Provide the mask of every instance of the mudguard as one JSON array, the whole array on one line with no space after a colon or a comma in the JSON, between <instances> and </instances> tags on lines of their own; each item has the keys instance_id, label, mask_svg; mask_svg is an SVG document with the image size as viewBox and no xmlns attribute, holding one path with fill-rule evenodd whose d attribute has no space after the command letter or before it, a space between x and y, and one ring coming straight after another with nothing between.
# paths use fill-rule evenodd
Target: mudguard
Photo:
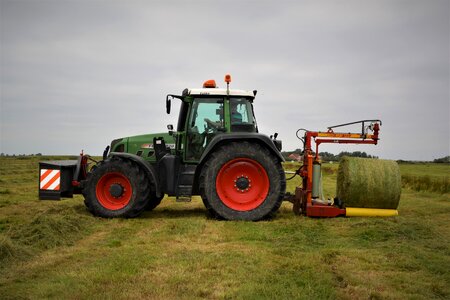
<instances>
[{"instance_id":1,"label":"mudguard","mask_svg":"<svg viewBox=\"0 0 450 300\"><path fill-rule=\"evenodd\" d=\"M157 174L153 166L151 165L141 157L130 153L120 152L111 152L108 157L121 157L129 159L136 163L140 166L142 167L146 174L151 179L154 184L156 194L157 198L163 196L162 193L161 189L158 183Z\"/></svg>"},{"instance_id":2,"label":"mudguard","mask_svg":"<svg viewBox=\"0 0 450 300\"><path fill-rule=\"evenodd\" d=\"M217 147L226 142L239 141L243 141L243 140L252 142L256 142L267 148L273 154L282 162L285 161L281 153L276 147L274 143L267 135L257 133L239 132L241 133L221 134L216 136L208 145L204 151L200 159L199 163L200 165L204 163L211 152Z\"/></svg>"}]
</instances>

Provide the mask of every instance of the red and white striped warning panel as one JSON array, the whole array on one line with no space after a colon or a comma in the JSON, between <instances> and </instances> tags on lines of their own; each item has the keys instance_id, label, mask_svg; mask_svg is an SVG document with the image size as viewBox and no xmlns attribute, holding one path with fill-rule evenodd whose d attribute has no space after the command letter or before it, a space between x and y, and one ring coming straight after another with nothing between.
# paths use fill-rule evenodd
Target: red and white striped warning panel
<instances>
[{"instance_id":1,"label":"red and white striped warning panel","mask_svg":"<svg viewBox=\"0 0 450 300\"><path fill-rule=\"evenodd\" d=\"M40 172L40 189L43 190L59 190L60 188L60 170L46 169L41 169Z\"/></svg>"}]
</instances>

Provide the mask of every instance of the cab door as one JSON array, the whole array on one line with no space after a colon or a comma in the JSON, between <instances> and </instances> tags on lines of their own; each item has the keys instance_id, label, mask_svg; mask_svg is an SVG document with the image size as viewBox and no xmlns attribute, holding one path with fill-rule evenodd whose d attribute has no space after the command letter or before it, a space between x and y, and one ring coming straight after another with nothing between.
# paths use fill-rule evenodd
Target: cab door
<instances>
[{"instance_id":1,"label":"cab door","mask_svg":"<svg viewBox=\"0 0 450 300\"><path fill-rule=\"evenodd\" d=\"M197 162L208 144L216 135L225 131L224 114L224 98L194 98L189 114L187 127L186 138L185 161L190 162Z\"/></svg>"}]
</instances>

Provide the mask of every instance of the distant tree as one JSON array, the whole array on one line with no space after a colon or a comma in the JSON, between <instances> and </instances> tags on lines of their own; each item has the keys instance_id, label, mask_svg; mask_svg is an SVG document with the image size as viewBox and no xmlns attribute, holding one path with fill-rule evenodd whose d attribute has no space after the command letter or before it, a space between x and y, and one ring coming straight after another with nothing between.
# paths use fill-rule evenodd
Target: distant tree
<instances>
[{"instance_id":1,"label":"distant tree","mask_svg":"<svg viewBox=\"0 0 450 300\"><path fill-rule=\"evenodd\" d=\"M370 155L369 155L365 152L357 151L353 152L349 152L343 151L338 154L338 157L341 158L344 156L354 157L371 158L378 158L378 157Z\"/></svg>"},{"instance_id":2,"label":"distant tree","mask_svg":"<svg viewBox=\"0 0 450 300\"><path fill-rule=\"evenodd\" d=\"M369 158L378 158L378 157L370 155L365 152L358 151L352 152L343 151L336 155L332 153L326 152L319 152L319 156L321 157L322 161L338 161L344 156L356 157ZM301 149L297 149L293 151L288 151L282 152L283 157L287 160L290 160L289 156L293 154L297 155L301 155L302 151ZM315 154L314 151L313 154Z\"/></svg>"},{"instance_id":3,"label":"distant tree","mask_svg":"<svg viewBox=\"0 0 450 300\"><path fill-rule=\"evenodd\" d=\"M435 159L432 161L435 163L450 163L450 156L446 156L441 158Z\"/></svg>"},{"instance_id":4,"label":"distant tree","mask_svg":"<svg viewBox=\"0 0 450 300\"><path fill-rule=\"evenodd\" d=\"M337 161L340 159L337 156L331 153L327 152L319 152L319 156L321 157L323 161Z\"/></svg>"}]
</instances>

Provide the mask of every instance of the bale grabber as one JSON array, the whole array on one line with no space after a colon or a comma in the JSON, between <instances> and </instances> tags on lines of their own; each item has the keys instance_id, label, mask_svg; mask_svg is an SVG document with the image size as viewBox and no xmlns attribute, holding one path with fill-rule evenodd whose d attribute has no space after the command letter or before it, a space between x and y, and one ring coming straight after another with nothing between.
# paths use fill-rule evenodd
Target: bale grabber
<instances>
[{"instance_id":1,"label":"bale grabber","mask_svg":"<svg viewBox=\"0 0 450 300\"><path fill-rule=\"evenodd\" d=\"M369 208L361 207L357 208L345 206L345 199L333 198L335 199L323 199L321 176L321 170L322 164L319 154L319 146L326 143L341 144L362 144L377 145L379 138L379 133L382 122L379 120L362 120L354 122L331 126L325 132L317 131L311 131L304 129L299 129L296 134L303 143L302 159L303 163L300 168L296 170L291 178L297 175L301 176L302 180L302 186L296 187L295 194L287 194L286 199L293 203L293 210L295 214L302 214L311 217L363 216L392 216L398 214L397 210L391 209ZM357 124L361 124L361 132L357 133L334 132L336 128L341 128ZM315 142L315 150L313 150L312 142ZM303 136L298 135L303 132Z\"/></svg>"}]
</instances>

